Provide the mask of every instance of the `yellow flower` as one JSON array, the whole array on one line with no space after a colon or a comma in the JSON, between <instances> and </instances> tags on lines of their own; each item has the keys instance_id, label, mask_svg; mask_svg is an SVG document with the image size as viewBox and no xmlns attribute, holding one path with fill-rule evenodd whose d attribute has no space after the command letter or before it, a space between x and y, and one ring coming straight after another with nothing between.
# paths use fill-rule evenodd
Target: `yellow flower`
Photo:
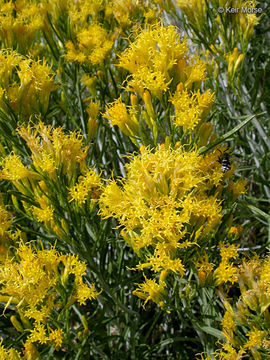
<instances>
[{"instance_id":1,"label":"yellow flower","mask_svg":"<svg viewBox=\"0 0 270 360\"><path fill-rule=\"evenodd\" d=\"M55 175L56 170L61 169L61 173L67 173L72 176L76 168L76 164L82 164L85 162L87 147L83 147L83 140L82 135L77 132L70 132L66 135L61 127L55 128L49 125L47 126L40 122L32 128L29 124L27 127L21 126L18 130L18 132L22 138L26 141L27 145L31 151L31 157L36 170L41 172L48 172L51 176Z\"/></svg>"},{"instance_id":2,"label":"yellow flower","mask_svg":"<svg viewBox=\"0 0 270 360\"><path fill-rule=\"evenodd\" d=\"M248 183L248 181L246 180L238 180L233 184L232 188L234 199L235 199L240 195L245 194L247 192L247 188L246 187Z\"/></svg>"},{"instance_id":3,"label":"yellow flower","mask_svg":"<svg viewBox=\"0 0 270 360\"><path fill-rule=\"evenodd\" d=\"M203 24L206 20L206 17L207 9L205 0L198 0L200 1L192 0L177 0L177 4L181 10L183 10L185 14L188 18L190 22L195 23L200 31L202 31L203 25Z\"/></svg>"},{"instance_id":4,"label":"yellow flower","mask_svg":"<svg viewBox=\"0 0 270 360\"><path fill-rule=\"evenodd\" d=\"M218 359L223 360L240 360L242 359L244 354L245 354L245 351L241 346L238 352L231 344L227 343L226 343L222 345L222 349L215 352L216 357L214 357L218 360Z\"/></svg>"},{"instance_id":5,"label":"yellow flower","mask_svg":"<svg viewBox=\"0 0 270 360\"><path fill-rule=\"evenodd\" d=\"M213 267L214 269L214 264L210 263L207 254L203 255L205 256L200 257L198 262L195 263L196 267L198 271L198 276L200 283L200 285L204 285L206 281L208 281L209 280L212 273Z\"/></svg>"},{"instance_id":6,"label":"yellow flower","mask_svg":"<svg viewBox=\"0 0 270 360\"><path fill-rule=\"evenodd\" d=\"M59 289L66 285L66 281L71 274L75 276L75 281L72 282L72 287L70 297L66 299L65 309L67 310L76 300L82 305L88 299L92 300L101 294L96 292L94 284L90 286L83 282L83 276L86 270L86 264L78 260L78 257L73 255L63 255L56 252L55 248L45 249L35 250L28 244L21 243L17 251L17 256L11 259L7 258L0 266L1 292L0 290L1 301L7 302L6 307L8 307L11 303L15 305L19 313L23 326L17 321L15 317L11 319L13 324L20 332L27 328L31 331L24 344L25 350L24 352L27 359L37 355L34 343L46 344L52 341L57 348L62 345L63 332L61 329L51 330L50 325L51 317L53 312L61 310L62 305L59 301L63 295L58 293ZM34 319L33 328L30 329L31 325L28 319ZM68 295L68 289L66 288L66 295Z\"/></svg>"},{"instance_id":7,"label":"yellow flower","mask_svg":"<svg viewBox=\"0 0 270 360\"><path fill-rule=\"evenodd\" d=\"M214 93L212 93L211 94L210 89L209 89L202 93L198 90L196 94L197 94L197 99L199 108L201 113L200 116L200 117L203 121L207 116L211 108L214 101Z\"/></svg>"},{"instance_id":8,"label":"yellow flower","mask_svg":"<svg viewBox=\"0 0 270 360\"><path fill-rule=\"evenodd\" d=\"M20 180L28 177L31 173L22 163L19 157L12 153L6 157L2 160L2 164L1 164L3 169L0 172L0 179L4 179L14 181Z\"/></svg>"},{"instance_id":9,"label":"yellow flower","mask_svg":"<svg viewBox=\"0 0 270 360\"><path fill-rule=\"evenodd\" d=\"M262 342L266 335L266 333L265 331L261 331L255 328L250 332L245 335L250 339L246 342L246 343L244 347L250 349L256 346L256 347L260 347L262 344Z\"/></svg>"},{"instance_id":10,"label":"yellow flower","mask_svg":"<svg viewBox=\"0 0 270 360\"><path fill-rule=\"evenodd\" d=\"M17 1L13 2L1 2L0 7L0 38L3 43L5 48L10 48L14 47L18 48L20 52L26 53L29 48L31 48L34 38L36 34L42 27L43 22L41 21L42 10L39 6L30 2L23 2L23 7L21 1Z\"/></svg>"},{"instance_id":11,"label":"yellow flower","mask_svg":"<svg viewBox=\"0 0 270 360\"><path fill-rule=\"evenodd\" d=\"M0 359L7 360L23 360L23 359L20 355L16 350L12 348L8 350L5 349L4 346L0 344Z\"/></svg>"},{"instance_id":12,"label":"yellow flower","mask_svg":"<svg viewBox=\"0 0 270 360\"><path fill-rule=\"evenodd\" d=\"M78 257L74 255L61 255L56 252L54 248L34 251L30 245L21 243L17 251L19 262L12 259L7 259L4 264L0 266L0 275L2 284L1 293L8 295L18 302L23 300L26 307L27 315L40 320L48 316L51 309L54 305L55 292L49 291L58 282L58 267L60 262L64 265L61 276L63 285L70 274L75 275L75 283L76 289L82 282L82 277L86 271L86 264L78 260ZM42 305L45 298L46 304ZM35 308L39 303L39 309Z\"/></svg>"},{"instance_id":13,"label":"yellow flower","mask_svg":"<svg viewBox=\"0 0 270 360\"><path fill-rule=\"evenodd\" d=\"M141 146L141 156L131 156L131 161L126 166L126 178L119 181L119 186L113 178L104 189L99 200L100 208L100 214L104 217L114 216L122 227L121 234L127 243L136 251L143 248L148 249L143 262L136 267L141 270L149 266L153 272L173 271L183 276L185 272L185 267L180 258L181 250L199 243L200 238L209 233L221 218L221 203L214 195L208 196L209 183L214 183L215 173L212 165L202 166L203 157L195 151L186 152L182 147L171 149L162 144L153 150Z\"/></svg>"},{"instance_id":14,"label":"yellow flower","mask_svg":"<svg viewBox=\"0 0 270 360\"><path fill-rule=\"evenodd\" d=\"M35 256L30 246L21 245L18 251L18 255L21 259L19 263L8 259L0 268L0 270L2 285L1 293L7 294L17 300L18 302L23 300L31 306L36 306L36 304L42 301L46 296L47 292L56 282L55 273L47 274L43 267L43 265Z\"/></svg>"},{"instance_id":15,"label":"yellow flower","mask_svg":"<svg viewBox=\"0 0 270 360\"><path fill-rule=\"evenodd\" d=\"M170 256L174 254L171 250L170 246L168 246L168 244L163 243L159 243L158 245L157 243L153 256L148 256L147 258L147 262L143 264L137 265L138 270L139 269L143 269L150 266L154 272L158 272L162 270L178 272L181 276L183 276L185 272L185 268L182 263L181 259L174 259Z\"/></svg>"},{"instance_id":16,"label":"yellow flower","mask_svg":"<svg viewBox=\"0 0 270 360\"><path fill-rule=\"evenodd\" d=\"M30 330L30 334L29 339L30 342L34 342L38 341L42 344L45 344L49 339L46 333L46 332L45 328L43 324L37 324L33 330Z\"/></svg>"},{"instance_id":17,"label":"yellow flower","mask_svg":"<svg viewBox=\"0 0 270 360\"><path fill-rule=\"evenodd\" d=\"M50 66L48 66L45 60L41 61L35 61L28 58L24 58L14 51L0 50L0 63L2 68L0 72L3 76L0 83L5 90L4 95L7 101L12 108L24 116L28 116L33 113L46 112L48 106L50 94L52 91L56 90L57 87L54 82L54 74L53 74Z\"/></svg>"},{"instance_id":18,"label":"yellow flower","mask_svg":"<svg viewBox=\"0 0 270 360\"><path fill-rule=\"evenodd\" d=\"M144 305L145 306L148 301L151 300L158 304L162 307L164 306L164 297L166 293L165 287L165 283L161 281L159 284L154 280L152 279L147 279L145 276L145 282L141 284L136 284L139 286L138 287L135 291L131 292L138 297L144 300L145 300Z\"/></svg>"},{"instance_id":19,"label":"yellow flower","mask_svg":"<svg viewBox=\"0 0 270 360\"><path fill-rule=\"evenodd\" d=\"M58 329L50 331L49 336L49 340L54 342L55 347L60 347L62 345L63 339L63 330L61 329Z\"/></svg>"},{"instance_id":20,"label":"yellow flower","mask_svg":"<svg viewBox=\"0 0 270 360\"><path fill-rule=\"evenodd\" d=\"M95 200L98 196L101 185L100 175L96 173L94 169L88 169L85 175L79 178L79 182L75 185L69 190L71 197L70 201L77 201L79 206L83 205L86 201L88 195L92 193L91 197Z\"/></svg>"},{"instance_id":21,"label":"yellow flower","mask_svg":"<svg viewBox=\"0 0 270 360\"><path fill-rule=\"evenodd\" d=\"M234 330L236 326L236 324L234 320L232 314L231 316L230 312L226 311L223 318L221 323L224 329L229 330Z\"/></svg>"},{"instance_id":22,"label":"yellow flower","mask_svg":"<svg viewBox=\"0 0 270 360\"><path fill-rule=\"evenodd\" d=\"M83 52L76 50L75 45L71 42L73 41L67 41L65 44L65 45L67 49L67 54L65 55L66 59L70 62L75 62L84 63L86 60L86 56Z\"/></svg>"},{"instance_id":23,"label":"yellow flower","mask_svg":"<svg viewBox=\"0 0 270 360\"><path fill-rule=\"evenodd\" d=\"M122 181L122 190L113 179L106 187L100 199L100 213L104 216L115 216L128 232L136 229L137 237L144 243L140 246L154 245L158 242L166 242L176 249L180 246L181 240L185 234L183 230L184 224L189 223L191 219L200 218L208 221L208 228L214 225L220 218L221 207L216 198L205 194L204 182L211 178L211 175L200 170L200 156L195 152L186 152L181 148L174 150L159 146L154 153L147 149L142 149L141 157L134 157L130 163L126 165L127 173L127 179Z\"/></svg>"},{"instance_id":24,"label":"yellow flower","mask_svg":"<svg viewBox=\"0 0 270 360\"><path fill-rule=\"evenodd\" d=\"M243 231L243 227L242 226L238 226L236 227L232 226L229 231L229 234L236 239L239 238Z\"/></svg>"},{"instance_id":25,"label":"yellow flower","mask_svg":"<svg viewBox=\"0 0 270 360\"><path fill-rule=\"evenodd\" d=\"M157 97L161 98L163 92L169 89L169 85L171 81L167 81L165 75L160 71L155 70L151 71L147 66L141 66L137 71L133 73L132 79L128 81L126 88L127 91L131 91L138 93L142 96L146 87L152 93Z\"/></svg>"},{"instance_id":26,"label":"yellow flower","mask_svg":"<svg viewBox=\"0 0 270 360\"><path fill-rule=\"evenodd\" d=\"M250 13L246 14L241 12L239 15L239 24L240 30L242 35L245 40L249 40L254 31L254 28L259 22L260 17L257 17L256 13ZM246 8L255 8L258 3L257 1L253 0L250 0L246 1L241 1L241 7Z\"/></svg>"},{"instance_id":27,"label":"yellow flower","mask_svg":"<svg viewBox=\"0 0 270 360\"><path fill-rule=\"evenodd\" d=\"M77 61L83 63L90 63L94 65L101 64L111 49L113 45L113 41L109 39L109 37L105 29L100 25L96 24L92 24L86 27L77 32L76 37L77 35L78 46L79 50L77 50L72 42L68 41L65 45L68 50L66 55L67 61Z\"/></svg>"},{"instance_id":28,"label":"yellow flower","mask_svg":"<svg viewBox=\"0 0 270 360\"><path fill-rule=\"evenodd\" d=\"M134 42L130 44L130 47L123 52L120 56L119 66L123 67L132 73L132 78L127 81L127 89L137 92L142 96L145 89L150 90L154 96L161 97L163 91L167 90L170 83L173 79L172 74L174 65L176 65L178 60L184 58L188 49L186 41L181 42L179 34L174 26L168 26L166 27L160 24L156 24L156 25L145 28L137 37Z\"/></svg>"},{"instance_id":29,"label":"yellow flower","mask_svg":"<svg viewBox=\"0 0 270 360\"><path fill-rule=\"evenodd\" d=\"M219 244L220 248L220 254L223 262L228 262L229 259L235 259L238 257L238 253L237 250L239 246L237 245L229 245L224 243L221 243Z\"/></svg>"},{"instance_id":30,"label":"yellow flower","mask_svg":"<svg viewBox=\"0 0 270 360\"><path fill-rule=\"evenodd\" d=\"M184 85L186 89L190 89L193 83L198 83L200 84L203 81L207 80L206 73L206 65L202 60L198 59L192 59L191 63L187 66L185 70L187 79L186 80L184 84Z\"/></svg>"},{"instance_id":31,"label":"yellow flower","mask_svg":"<svg viewBox=\"0 0 270 360\"><path fill-rule=\"evenodd\" d=\"M182 126L184 130L193 130L198 123L200 119L201 111L199 107L196 94L190 95L186 89L181 91L176 91L171 99L171 101L175 108L175 115L174 122L176 126Z\"/></svg>"},{"instance_id":32,"label":"yellow flower","mask_svg":"<svg viewBox=\"0 0 270 360\"><path fill-rule=\"evenodd\" d=\"M100 108L100 104L95 102L96 101L91 100L86 109L87 113L88 113L89 117L94 118L96 118L98 116Z\"/></svg>"},{"instance_id":33,"label":"yellow flower","mask_svg":"<svg viewBox=\"0 0 270 360\"><path fill-rule=\"evenodd\" d=\"M52 206L53 205L46 205L42 208L34 207L32 207L32 211L35 216L39 222L49 222L53 221L53 216L54 210Z\"/></svg>"},{"instance_id":34,"label":"yellow flower","mask_svg":"<svg viewBox=\"0 0 270 360\"><path fill-rule=\"evenodd\" d=\"M122 102L121 98L120 98L113 103L112 103L108 106L106 106L107 114L103 114L103 116L109 120L112 126L116 126L116 124L119 128L125 135L133 137L139 133L139 123L134 114L132 114L132 110L134 111L133 107L129 107L131 108L130 112L127 111L126 105Z\"/></svg>"},{"instance_id":35,"label":"yellow flower","mask_svg":"<svg viewBox=\"0 0 270 360\"><path fill-rule=\"evenodd\" d=\"M85 283L81 282L80 283L77 288L76 298L78 302L80 305L84 305L86 304L86 300L89 299L89 300L96 299L101 292L97 292L93 283L91 286L89 286Z\"/></svg>"},{"instance_id":36,"label":"yellow flower","mask_svg":"<svg viewBox=\"0 0 270 360\"><path fill-rule=\"evenodd\" d=\"M218 267L214 272L214 274L216 278L216 284L218 285L229 282L233 284L234 283L237 281L237 274L238 272L236 266L235 268L233 264L230 264L226 262L221 262Z\"/></svg>"},{"instance_id":37,"label":"yellow flower","mask_svg":"<svg viewBox=\"0 0 270 360\"><path fill-rule=\"evenodd\" d=\"M24 343L24 354L27 360L34 360L39 358L39 355L37 350L34 344L28 340L28 341Z\"/></svg>"},{"instance_id":38,"label":"yellow flower","mask_svg":"<svg viewBox=\"0 0 270 360\"><path fill-rule=\"evenodd\" d=\"M88 194L88 190L83 183L79 183L79 184L74 185L74 187L70 189L70 193L71 197L70 201L74 201L78 202L79 207L80 206L84 204L86 200Z\"/></svg>"},{"instance_id":39,"label":"yellow flower","mask_svg":"<svg viewBox=\"0 0 270 360\"><path fill-rule=\"evenodd\" d=\"M86 270L86 264L78 259L78 256L69 254L70 255L62 255L61 260L65 267L64 271L62 275L62 280L64 284L70 274L76 275L75 276L75 277L77 284L79 284L83 275L85 274Z\"/></svg>"},{"instance_id":40,"label":"yellow flower","mask_svg":"<svg viewBox=\"0 0 270 360\"><path fill-rule=\"evenodd\" d=\"M197 92L191 93L184 87L183 83L180 83L177 88L177 90L171 98L170 100L175 108L175 113L174 122L176 126L182 126L185 131L194 129L198 123L205 119L211 108L213 102L213 98L214 94L210 94L209 88L206 92L202 93L198 90Z\"/></svg>"}]
</instances>

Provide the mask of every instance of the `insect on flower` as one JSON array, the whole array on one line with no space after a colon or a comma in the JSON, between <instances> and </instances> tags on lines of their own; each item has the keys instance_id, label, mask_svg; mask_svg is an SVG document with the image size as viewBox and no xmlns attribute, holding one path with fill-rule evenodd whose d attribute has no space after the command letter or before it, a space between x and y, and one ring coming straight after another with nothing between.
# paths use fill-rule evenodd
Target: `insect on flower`
<instances>
[{"instance_id":1,"label":"insect on flower","mask_svg":"<svg viewBox=\"0 0 270 360\"><path fill-rule=\"evenodd\" d=\"M230 156L228 152L229 147L226 147L228 148L224 151L218 150L222 154L218 157L218 161L221 165L221 169L223 173L225 173L230 170L231 166Z\"/></svg>"}]
</instances>

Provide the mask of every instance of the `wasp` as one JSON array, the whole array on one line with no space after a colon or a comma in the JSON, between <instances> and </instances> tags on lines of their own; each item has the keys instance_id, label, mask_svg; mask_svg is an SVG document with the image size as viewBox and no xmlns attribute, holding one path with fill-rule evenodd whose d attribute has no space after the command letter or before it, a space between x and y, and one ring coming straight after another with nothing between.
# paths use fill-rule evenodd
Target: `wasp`
<instances>
[{"instance_id":1,"label":"wasp","mask_svg":"<svg viewBox=\"0 0 270 360\"><path fill-rule=\"evenodd\" d=\"M221 150L217 150L222 154L218 157L218 161L221 165L221 170L224 174L225 173L230 170L231 166L230 156L228 152L229 146L228 146L226 150L222 152Z\"/></svg>"}]
</instances>

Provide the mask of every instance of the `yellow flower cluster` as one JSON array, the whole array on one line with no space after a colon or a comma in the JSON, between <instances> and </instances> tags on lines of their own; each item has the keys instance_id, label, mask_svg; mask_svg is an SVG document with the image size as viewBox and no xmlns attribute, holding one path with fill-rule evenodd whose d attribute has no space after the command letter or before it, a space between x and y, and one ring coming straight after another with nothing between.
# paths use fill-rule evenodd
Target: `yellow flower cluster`
<instances>
[{"instance_id":1,"label":"yellow flower cluster","mask_svg":"<svg viewBox=\"0 0 270 360\"><path fill-rule=\"evenodd\" d=\"M171 101L175 108L175 113L174 122L176 126L181 126L185 130L193 130L199 122L205 119L209 112L211 108L214 98L214 94L207 90L204 94L199 91L190 94L187 89L183 89L183 86L178 86L179 91L175 92L171 99Z\"/></svg>"},{"instance_id":2,"label":"yellow flower cluster","mask_svg":"<svg viewBox=\"0 0 270 360\"><path fill-rule=\"evenodd\" d=\"M47 173L51 176L55 176L56 172L59 172L63 174L68 174L71 178L74 173L77 163L83 168L85 167L85 162L87 147L83 145L83 139L82 135L74 131L66 135L61 127L55 128L49 125L47 126L40 122L36 125L32 126L28 125L27 127L22 126L18 130L19 135L25 140L27 145L31 151L31 158L36 171L40 173Z\"/></svg>"},{"instance_id":3,"label":"yellow flower cluster","mask_svg":"<svg viewBox=\"0 0 270 360\"><path fill-rule=\"evenodd\" d=\"M219 285L226 282L235 283L237 280L237 268L231 263L230 262L231 259L235 259L239 256L238 255L237 251L238 245L230 245L222 243L219 244L220 248L221 262L218 267L214 272L214 274L216 278L216 284Z\"/></svg>"},{"instance_id":4,"label":"yellow flower cluster","mask_svg":"<svg viewBox=\"0 0 270 360\"><path fill-rule=\"evenodd\" d=\"M33 161L26 167L18 156L12 153L2 159L1 163L0 180L10 180L20 193L33 199L29 202L35 206L30 206L28 202L22 201L24 209L29 216L34 215L38 222L43 222L47 228L55 233L62 239L66 231L65 220L62 221L64 229L60 229L59 224L56 225L54 216L55 208L59 206L59 201L62 206L67 206L62 203L68 201L68 191L70 194L70 201L76 201L80 207L90 198L90 209L92 210L100 194L101 182L100 175L96 173L94 169L88 169L86 165L87 148L84 144L83 136L76 131L65 134L61 127L55 128L40 122L35 125L21 126L17 131L25 141L31 153L30 158ZM65 192L65 199L57 200L57 206L55 203L55 196L52 195L55 191L55 184L58 182L59 176L66 176L65 182L66 188L62 188L61 192ZM77 184L75 182L78 176L78 171L81 175ZM18 209L18 201L14 199L14 205Z\"/></svg>"},{"instance_id":5,"label":"yellow flower cluster","mask_svg":"<svg viewBox=\"0 0 270 360\"><path fill-rule=\"evenodd\" d=\"M9 1L1 0L0 5L0 39L5 48L17 48L21 53L27 51L33 45L33 41L37 33L43 26L42 14L43 14L41 6L37 2L17 0L13 1Z\"/></svg>"},{"instance_id":6,"label":"yellow flower cluster","mask_svg":"<svg viewBox=\"0 0 270 360\"><path fill-rule=\"evenodd\" d=\"M202 40L202 48L207 48L205 55L208 60L210 52L213 57L211 66L216 78L218 72L222 67L216 65L221 61L227 66L227 75L230 86L235 90L234 79L239 80L238 74L247 51L250 38L254 32L254 28L259 22L263 9L255 7L260 3L255 0L213 0L209 1L201 0L176 0L177 5L182 11L185 16L187 24L187 28L194 33L198 40ZM217 11L222 8L225 11ZM212 67L215 63L215 71ZM230 37L231 41L227 41Z\"/></svg>"},{"instance_id":7,"label":"yellow flower cluster","mask_svg":"<svg viewBox=\"0 0 270 360\"><path fill-rule=\"evenodd\" d=\"M90 0L86 1L82 0L42 0L43 5L47 12L52 16L54 23L60 23L63 13L67 12L70 20L70 26L72 34L74 34L88 27L89 22L93 24L101 23L101 22L110 24L111 29L115 28L116 34L120 34L124 30L134 27L133 19L138 23L138 18L143 17L149 21L154 20L156 14L156 10L149 1L145 1L139 0L135 1L131 0Z\"/></svg>"},{"instance_id":8,"label":"yellow flower cluster","mask_svg":"<svg viewBox=\"0 0 270 360\"><path fill-rule=\"evenodd\" d=\"M212 271L214 267L214 264L209 262L209 259L207 253L206 253L202 256L200 256L199 261L195 262L195 264L197 269L199 282L201 286L207 285L208 281L210 283L212 279Z\"/></svg>"},{"instance_id":9,"label":"yellow flower cluster","mask_svg":"<svg viewBox=\"0 0 270 360\"><path fill-rule=\"evenodd\" d=\"M6 106L2 98L4 97L11 108L21 115L28 116L33 113L43 111L44 113L47 109L49 101L50 93L56 89L56 87L51 69L45 62L31 60L30 58L25 58L17 53L16 51L0 50L0 108L7 111Z\"/></svg>"},{"instance_id":10,"label":"yellow flower cluster","mask_svg":"<svg viewBox=\"0 0 270 360\"><path fill-rule=\"evenodd\" d=\"M219 292L222 301L226 310L222 321L223 331L226 341L222 344L222 348L216 351L216 355L215 359L222 360L241 359L243 356L255 359L264 359L268 358L266 354L269 354L270 348L269 320L270 288L270 258L260 259L256 256L248 261L244 261L237 269L237 284L240 290L240 296L232 305L222 292ZM227 257L235 257L236 254L233 248L228 252L226 247L222 249Z\"/></svg>"},{"instance_id":11,"label":"yellow flower cluster","mask_svg":"<svg viewBox=\"0 0 270 360\"><path fill-rule=\"evenodd\" d=\"M155 8L151 5L151 1L145 1L140 0L136 1L132 0L115 0L109 1L106 7L106 14L109 18L113 15L120 27L119 32L122 27L124 31L128 27L134 27L138 19L138 15L144 16L147 22L155 21L157 16L157 12Z\"/></svg>"},{"instance_id":12,"label":"yellow flower cluster","mask_svg":"<svg viewBox=\"0 0 270 360\"><path fill-rule=\"evenodd\" d=\"M172 271L182 275L186 272L179 255L178 249L182 249L197 243L199 237L210 232L221 218L221 207L220 202L215 195L209 196L207 191L213 187L216 181L220 182L222 177L220 167L215 167L214 163L208 162L195 151L187 152L181 147L174 149L167 148L162 144L154 151L141 147L141 156L134 156L130 163L126 165L127 173L126 179L121 181L120 187L114 179L106 186L100 198L100 214L104 217L112 216L117 218L122 228L121 233L127 243L136 251L143 248L154 249L153 254L146 257L146 262L137 266L141 269L150 266L153 272Z\"/></svg>"},{"instance_id":13,"label":"yellow flower cluster","mask_svg":"<svg viewBox=\"0 0 270 360\"><path fill-rule=\"evenodd\" d=\"M52 329L48 327L51 317L55 315L63 306L67 309L76 301L84 305L87 299L93 300L100 294L95 290L94 283L89 286L82 280L86 270L86 264L78 260L78 257L71 255L63 255L56 252L55 248L34 250L30 244L25 244L21 243L18 249L16 258L7 259L0 267L1 288L0 293L0 300L7 303L6 308L11 304L15 305L21 320L20 322L15 316L10 319L16 329L22 332L26 330L24 325L31 328L30 319L34 321L30 334L27 338L24 345L26 352L30 345L37 342L44 344L52 341L55 347L61 346L63 338L63 333L62 329ZM65 288L69 280L69 275L73 275L75 279L72 286L73 290L71 294L67 292L65 300L61 298L59 291L60 285ZM64 300L66 304L61 302Z\"/></svg>"},{"instance_id":14,"label":"yellow flower cluster","mask_svg":"<svg viewBox=\"0 0 270 360\"><path fill-rule=\"evenodd\" d=\"M254 27L259 23L259 18L255 12L244 13L240 12L238 15L236 22L239 29L239 31L243 38L248 40L250 38L254 31ZM260 3L255 0L239 0L235 2L235 7L255 9L256 5Z\"/></svg>"},{"instance_id":15,"label":"yellow flower cluster","mask_svg":"<svg viewBox=\"0 0 270 360\"><path fill-rule=\"evenodd\" d=\"M139 288L132 292L133 294L142 299L145 300L144 305L150 300L151 300L158 304L162 307L164 306L164 302L163 300L166 293L165 287L166 285L164 281L160 281L158 284L154 279L149 279L145 278L145 282L141 284L137 284Z\"/></svg>"},{"instance_id":16,"label":"yellow flower cluster","mask_svg":"<svg viewBox=\"0 0 270 360\"><path fill-rule=\"evenodd\" d=\"M69 41L65 44L68 51L67 52L66 57L68 61L76 61L82 63L88 63L94 65L102 63L107 55L111 49L113 45L113 41L109 39L109 37L105 29L101 26L97 24L91 24L86 28L77 33L78 50L76 48L72 41Z\"/></svg>"},{"instance_id":17,"label":"yellow flower cluster","mask_svg":"<svg viewBox=\"0 0 270 360\"><path fill-rule=\"evenodd\" d=\"M99 197L101 186L101 182L100 175L96 173L94 169L88 169L85 175L79 178L79 182L70 189L71 200L69 201L76 201L80 207L82 205L85 203L88 196L90 193L93 201Z\"/></svg>"},{"instance_id":18,"label":"yellow flower cluster","mask_svg":"<svg viewBox=\"0 0 270 360\"><path fill-rule=\"evenodd\" d=\"M36 207L34 206L32 207L32 211L36 218L39 222L44 222L47 226L48 227L52 228L54 223L53 216L54 211L53 207L47 199L48 198L44 195L43 195L40 197L36 198L37 201L40 207Z\"/></svg>"},{"instance_id":19,"label":"yellow flower cluster","mask_svg":"<svg viewBox=\"0 0 270 360\"><path fill-rule=\"evenodd\" d=\"M127 81L126 89L138 93L142 97L145 89L148 89L156 97L161 98L162 92L169 89L169 85L172 81L174 75L183 76L183 73L178 71L177 66L178 62L185 62L188 49L187 43L185 40L181 42L180 37L174 26L170 26L166 27L159 24L147 28L138 35L135 41L131 43L129 47L120 55L119 66L126 69L132 74L132 78Z\"/></svg>"},{"instance_id":20,"label":"yellow flower cluster","mask_svg":"<svg viewBox=\"0 0 270 360\"><path fill-rule=\"evenodd\" d=\"M13 359L19 360L23 359L20 355L16 350L12 348L7 350L1 344L0 346L0 358L4 360L15 360Z\"/></svg>"},{"instance_id":21,"label":"yellow flower cluster","mask_svg":"<svg viewBox=\"0 0 270 360\"><path fill-rule=\"evenodd\" d=\"M131 19L135 16L137 20L139 14L143 15L148 21L152 21L156 12L148 2L138 1L127 1L119 0L115 1L107 0L103 1L93 0L87 2L80 0L69 0L65 2L61 1L59 3L53 1L49 4L45 6L49 14L53 16L57 22L61 17L61 10L69 13L71 37L65 44L67 50L66 59L69 61L75 61L81 63L92 65L98 65L102 64L110 53L115 41L122 32L133 26ZM109 29L104 26L106 22L110 25ZM77 39L76 43L73 38Z\"/></svg>"},{"instance_id":22,"label":"yellow flower cluster","mask_svg":"<svg viewBox=\"0 0 270 360\"><path fill-rule=\"evenodd\" d=\"M10 154L2 159L1 163L2 169L0 172L0 180L4 179L9 180L13 182L17 182L17 181L31 176L31 172L27 169L27 167L23 165L19 157L13 153L10 153Z\"/></svg>"},{"instance_id":23,"label":"yellow flower cluster","mask_svg":"<svg viewBox=\"0 0 270 360\"><path fill-rule=\"evenodd\" d=\"M109 120L112 126L118 126L121 131L126 135L130 137L134 137L134 136L139 134L139 124L138 120L136 116L137 108L136 106L130 106L129 111L127 109L126 105L122 101L120 97L119 99L107 106L106 107L107 113L102 115Z\"/></svg>"},{"instance_id":24,"label":"yellow flower cluster","mask_svg":"<svg viewBox=\"0 0 270 360\"><path fill-rule=\"evenodd\" d=\"M107 113L103 116L108 118L113 126L117 125L123 133L133 139L140 136L141 132L146 130L146 124L150 129L155 140L158 135L157 121L161 114L157 113L152 101L157 99L167 105L166 113L169 120L177 127L181 126L184 131L193 130L199 123L203 122L211 109L215 95L208 90L202 93L198 89L202 82L206 80L206 65L202 60L190 56L186 39L182 41L175 26L164 26L159 23L151 26L146 26L144 30L139 33L136 38L120 56L118 65L132 73L127 77L125 89L137 94L130 94L131 107L127 108L120 98L107 107ZM165 97L167 91L171 92L169 101L173 104L173 110ZM144 102L145 111L139 103L138 94ZM166 125L162 124L164 130Z\"/></svg>"},{"instance_id":25,"label":"yellow flower cluster","mask_svg":"<svg viewBox=\"0 0 270 360\"><path fill-rule=\"evenodd\" d=\"M60 22L63 15L63 13L68 13L71 29L73 33L78 29L83 27L87 25L89 16L90 18L95 21L99 19L99 13L104 10L104 5L107 1L93 0L84 1L82 0L43 0L44 6L48 12L53 18L56 23Z\"/></svg>"}]
</instances>

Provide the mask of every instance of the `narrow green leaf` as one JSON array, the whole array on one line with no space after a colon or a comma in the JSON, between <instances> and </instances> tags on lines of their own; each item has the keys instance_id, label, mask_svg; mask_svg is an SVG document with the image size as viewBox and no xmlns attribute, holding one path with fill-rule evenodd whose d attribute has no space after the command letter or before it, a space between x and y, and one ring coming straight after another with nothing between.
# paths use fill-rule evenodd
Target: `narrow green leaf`
<instances>
[{"instance_id":1,"label":"narrow green leaf","mask_svg":"<svg viewBox=\"0 0 270 360\"><path fill-rule=\"evenodd\" d=\"M226 133L211 143L207 146L202 147L199 151L199 154L203 154L205 153L214 147L223 142L234 134L251 121L256 116L262 115L263 113L256 115L252 115L245 118L242 122Z\"/></svg>"},{"instance_id":2,"label":"narrow green leaf","mask_svg":"<svg viewBox=\"0 0 270 360\"><path fill-rule=\"evenodd\" d=\"M202 329L201 330L207 333L208 334L212 335L221 340L225 340L225 338L221 331L217 329L213 328L209 326L204 326L200 328Z\"/></svg>"},{"instance_id":3,"label":"narrow green leaf","mask_svg":"<svg viewBox=\"0 0 270 360\"><path fill-rule=\"evenodd\" d=\"M247 208L248 208L252 211L261 216L267 220L269 221L270 219L270 215L266 213L260 209L252 205L246 204Z\"/></svg>"}]
</instances>

